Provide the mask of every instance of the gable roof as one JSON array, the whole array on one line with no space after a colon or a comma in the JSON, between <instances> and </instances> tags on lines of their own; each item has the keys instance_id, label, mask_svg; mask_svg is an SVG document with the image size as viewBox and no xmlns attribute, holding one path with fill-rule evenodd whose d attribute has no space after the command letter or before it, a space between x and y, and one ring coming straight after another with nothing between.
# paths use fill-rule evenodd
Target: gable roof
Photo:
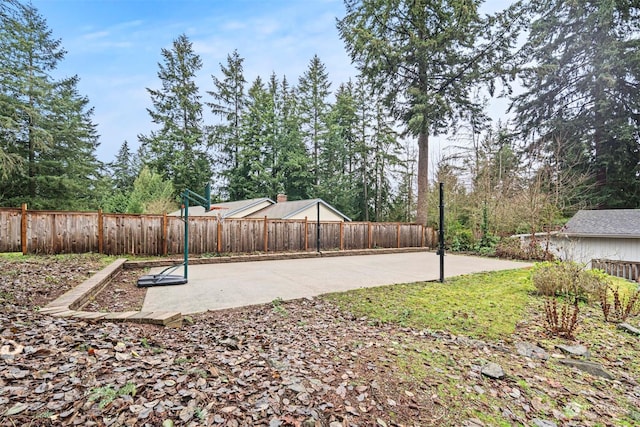
<instances>
[{"instance_id":1,"label":"gable roof","mask_svg":"<svg viewBox=\"0 0 640 427\"><path fill-rule=\"evenodd\" d=\"M282 202L276 203L262 209L248 216L254 218L258 217L261 218L265 217L272 219L289 219L301 212L312 207L314 207L319 203L326 208L342 218L346 221L351 221L351 219L318 197L317 199L312 199Z\"/></svg>"},{"instance_id":2,"label":"gable roof","mask_svg":"<svg viewBox=\"0 0 640 427\"><path fill-rule=\"evenodd\" d=\"M607 237L630 238L640 238L640 209L618 209L614 210L580 210L570 219L560 232L568 236L585 237Z\"/></svg>"},{"instance_id":3,"label":"gable roof","mask_svg":"<svg viewBox=\"0 0 640 427\"><path fill-rule=\"evenodd\" d=\"M256 206L262 203L267 202L273 205L275 202L269 198L263 197L264 198L259 198L227 202L212 203L211 206L213 210L206 212L202 206L189 206L189 216L211 216L221 214L222 218L230 217L238 213ZM171 215L177 216L181 215L179 209L178 211L171 213ZM219 208L221 209L214 209Z\"/></svg>"},{"instance_id":4,"label":"gable roof","mask_svg":"<svg viewBox=\"0 0 640 427\"><path fill-rule=\"evenodd\" d=\"M249 209L258 205L262 203L267 202L272 205L276 202L267 197L262 197L264 198L259 198L227 202L215 203L210 206L224 209L222 213L222 217L224 218L228 217L245 210Z\"/></svg>"}]
</instances>

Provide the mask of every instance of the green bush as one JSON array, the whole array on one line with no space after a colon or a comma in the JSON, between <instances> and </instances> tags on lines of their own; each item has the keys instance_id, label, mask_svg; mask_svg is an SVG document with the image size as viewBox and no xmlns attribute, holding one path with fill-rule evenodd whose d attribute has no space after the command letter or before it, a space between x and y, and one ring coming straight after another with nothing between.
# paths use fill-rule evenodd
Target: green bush
<instances>
[{"instance_id":1,"label":"green bush","mask_svg":"<svg viewBox=\"0 0 640 427\"><path fill-rule=\"evenodd\" d=\"M585 270L583 265L573 262L564 262L557 261L553 262L547 262L537 263L532 270L532 282L536 288L539 294L552 297L557 296L562 296L574 298L583 301L598 300L603 291L611 284L610 278L605 274L598 270Z\"/></svg>"},{"instance_id":2,"label":"green bush","mask_svg":"<svg viewBox=\"0 0 640 427\"><path fill-rule=\"evenodd\" d=\"M475 242L474 236L470 228L459 221L454 221L449 224L445 230L445 241L448 249L455 252L472 250Z\"/></svg>"}]
</instances>

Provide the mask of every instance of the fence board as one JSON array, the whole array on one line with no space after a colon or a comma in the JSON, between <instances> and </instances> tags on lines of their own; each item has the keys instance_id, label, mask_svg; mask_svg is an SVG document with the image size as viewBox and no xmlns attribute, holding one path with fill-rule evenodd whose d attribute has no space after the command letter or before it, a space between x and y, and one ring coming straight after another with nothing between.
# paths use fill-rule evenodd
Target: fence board
<instances>
[{"instance_id":1,"label":"fence board","mask_svg":"<svg viewBox=\"0 0 640 427\"><path fill-rule=\"evenodd\" d=\"M184 246L184 223L180 217L159 215L107 214L96 212L33 211L12 208L0 208L0 252L20 252L25 247L28 253L73 253L98 252L101 247L103 253L111 255L163 255L165 251L169 255L182 254ZM269 252L299 251L316 250L316 223L302 220L228 219L221 221L215 217L189 217L189 252L193 254L232 253L251 253L264 251L265 246ZM342 246L346 250L373 247L387 248L404 247L418 247L424 242L426 247L433 247L435 231L416 224L353 222L322 222L320 230L322 251L337 250Z\"/></svg>"},{"instance_id":2,"label":"fence board","mask_svg":"<svg viewBox=\"0 0 640 427\"><path fill-rule=\"evenodd\" d=\"M17 208L0 208L0 252L21 252L21 209Z\"/></svg>"},{"instance_id":3,"label":"fence board","mask_svg":"<svg viewBox=\"0 0 640 427\"><path fill-rule=\"evenodd\" d=\"M617 260L595 259L591 261L592 268L596 269L600 269L611 275L633 281L640 281L640 262L636 261L623 261Z\"/></svg>"}]
</instances>

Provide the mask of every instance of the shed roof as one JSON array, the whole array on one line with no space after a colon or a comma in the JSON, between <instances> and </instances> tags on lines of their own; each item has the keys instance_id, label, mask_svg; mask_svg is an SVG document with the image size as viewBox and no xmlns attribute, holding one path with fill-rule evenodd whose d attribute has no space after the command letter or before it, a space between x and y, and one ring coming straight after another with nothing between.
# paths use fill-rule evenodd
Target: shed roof
<instances>
[{"instance_id":1,"label":"shed roof","mask_svg":"<svg viewBox=\"0 0 640 427\"><path fill-rule=\"evenodd\" d=\"M272 219L289 219L301 212L307 209L316 206L318 202L323 206L342 218L346 221L351 221L351 219L318 197L317 199L312 199L282 202L276 203L266 207L248 216L251 217L266 217Z\"/></svg>"},{"instance_id":2,"label":"shed roof","mask_svg":"<svg viewBox=\"0 0 640 427\"><path fill-rule=\"evenodd\" d=\"M618 209L614 210L579 210L568 222L560 232L568 236L585 237L607 237L630 238L640 238L640 209Z\"/></svg>"}]
</instances>

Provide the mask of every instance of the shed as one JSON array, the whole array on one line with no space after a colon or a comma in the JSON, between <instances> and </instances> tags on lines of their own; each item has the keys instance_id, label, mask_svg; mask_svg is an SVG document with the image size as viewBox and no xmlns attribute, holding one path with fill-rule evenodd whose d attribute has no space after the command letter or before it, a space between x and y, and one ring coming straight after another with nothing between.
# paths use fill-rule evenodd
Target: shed
<instances>
[{"instance_id":1,"label":"shed","mask_svg":"<svg viewBox=\"0 0 640 427\"><path fill-rule=\"evenodd\" d=\"M579 210L556 235L552 237L551 242L554 250L562 259L568 259L589 265L593 259L600 259L616 261L640 262L640 209L621 209L617 210Z\"/></svg>"}]
</instances>

